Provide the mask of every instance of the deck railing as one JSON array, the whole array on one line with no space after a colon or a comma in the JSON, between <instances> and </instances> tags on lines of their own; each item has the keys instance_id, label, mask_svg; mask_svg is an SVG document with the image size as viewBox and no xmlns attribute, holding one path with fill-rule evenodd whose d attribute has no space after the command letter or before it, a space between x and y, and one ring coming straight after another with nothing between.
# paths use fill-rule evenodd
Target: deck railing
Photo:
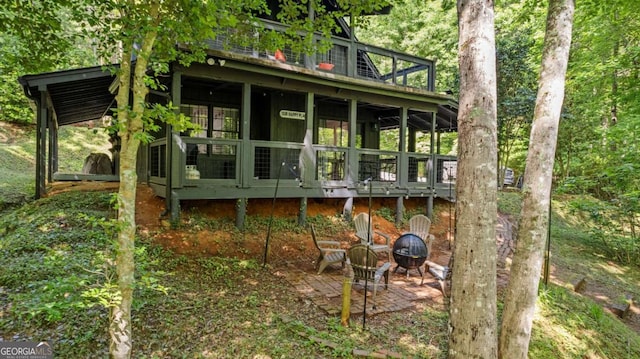
<instances>
[{"instance_id":1,"label":"deck railing","mask_svg":"<svg viewBox=\"0 0 640 359\"><path fill-rule=\"evenodd\" d=\"M197 178L186 170L179 172L183 174L180 179L186 186L194 186L203 181L222 180L231 181L235 183L239 175L241 169L240 165L241 141L237 140L210 138L188 137L181 137L181 142L178 146L184 146L184 151L180 162L197 170L198 174Z\"/></svg>"},{"instance_id":2,"label":"deck railing","mask_svg":"<svg viewBox=\"0 0 640 359\"><path fill-rule=\"evenodd\" d=\"M347 168L348 149L341 147L326 146L314 145L315 161L315 180L323 182L341 182L346 180Z\"/></svg>"},{"instance_id":3,"label":"deck railing","mask_svg":"<svg viewBox=\"0 0 640 359\"><path fill-rule=\"evenodd\" d=\"M275 181L280 180L282 185L294 184L298 185L302 179L301 153L305 145L297 143L287 142L259 141L252 141L251 145L252 161L253 162L249 168L253 168L252 184L257 185L270 185L268 180ZM248 166L243 167L248 169Z\"/></svg>"},{"instance_id":4,"label":"deck railing","mask_svg":"<svg viewBox=\"0 0 640 359\"><path fill-rule=\"evenodd\" d=\"M408 162L409 162L407 179L408 183L416 186L427 187L433 186L432 180L433 162L433 156L429 154L410 153L408 156Z\"/></svg>"},{"instance_id":5,"label":"deck railing","mask_svg":"<svg viewBox=\"0 0 640 359\"><path fill-rule=\"evenodd\" d=\"M435 155L436 170L435 185L437 186L448 185L452 184L455 185L457 176L457 159L455 156Z\"/></svg>"},{"instance_id":6,"label":"deck railing","mask_svg":"<svg viewBox=\"0 0 640 359\"><path fill-rule=\"evenodd\" d=\"M435 65L433 61L415 56L394 51L335 36L328 39L332 45L326 52L313 55L293 51L289 47L272 51L266 51L250 45L241 46L231 45L234 41L232 30L225 33L219 33L217 37L209 42L209 46L213 49L233 52L255 57L259 57L323 72L333 73L361 79L435 91ZM288 27L273 21L263 20L264 27L269 30L280 32L285 32ZM314 41L318 44L324 39L319 35L315 35Z\"/></svg>"},{"instance_id":7,"label":"deck railing","mask_svg":"<svg viewBox=\"0 0 640 359\"><path fill-rule=\"evenodd\" d=\"M199 178L189 177L187 169L183 170L179 179L184 187L196 187L226 183L241 187L244 183L250 187L265 187L274 186L279 179L281 187L337 187L346 188L360 184L367 180L382 183L389 188L404 188L417 191L434 190L440 195L446 197L448 192L455 188L457 161L455 156L413 153L403 154L399 152L370 149L352 149L341 147L315 145L307 152L304 144L288 142L251 141L249 150L252 156L242 156L242 140L233 140L187 137L182 137L179 146L184 146L185 152L181 152L180 162L188 166L195 164L195 168L199 173ZM150 160L149 171L153 183L164 184L166 180L166 168L162 159L166 157L166 146L162 140L150 143ZM349 161L351 151L356 151L353 158L358 162L352 165ZM401 158L408 162L403 173L400 164ZM350 175L357 172L357 178Z\"/></svg>"},{"instance_id":8,"label":"deck railing","mask_svg":"<svg viewBox=\"0 0 640 359\"><path fill-rule=\"evenodd\" d=\"M369 180L381 182L395 182L398 178L398 152L365 149L361 149L357 151L358 153L358 180L361 181Z\"/></svg>"}]
</instances>

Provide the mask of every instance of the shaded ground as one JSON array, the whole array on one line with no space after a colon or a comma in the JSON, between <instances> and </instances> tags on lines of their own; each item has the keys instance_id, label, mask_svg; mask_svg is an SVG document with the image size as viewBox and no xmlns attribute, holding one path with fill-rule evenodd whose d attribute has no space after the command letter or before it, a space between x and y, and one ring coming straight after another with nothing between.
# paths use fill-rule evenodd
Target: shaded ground
<instances>
[{"instance_id":1,"label":"shaded ground","mask_svg":"<svg viewBox=\"0 0 640 359\"><path fill-rule=\"evenodd\" d=\"M167 247L181 254L199 254L222 255L244 259L263 260L266 233L242 233L243 238L235 238L239 234L221 231L200 230L195 236L191 233L170 229L167 220L160 217L164 208L163 199L154 196L153 191L145 186L141 186L137 198L137 223L142 233L153 234L154 238ZM275 233L271 238L269 256L274 259L268 262L275 267L297 263L301 269L312 270L317 253L308 231L299 232ZM225 218L230 221L235 221L235 200L217 201L190 201L183 204L183 211L195 211L202 216L212 218ZM432 224L431 231L437 238L433 248L432 261L446 265L450 256L449 244L447 240L449 228L448 213L440 213L441 218ZM307 214L310 218L319 215L336 218L342 213L344 201L331 199L320 201L308 200ZM296 220L298 213L299 203L298 199L277 199L274 211L274 217ZM372 217L375 229L391 236L392 240L400 236L409 227L398 229L395 224L374 213ZM251 200L247 208L247 215L269 217L272 210L272 199L259 200ZM326 239L342 241L344 249L359 242L350 227ZM372 204L372 213L384 206L395 208L395 200L381 200ZM355 200L353 214L369 210L366 201ZM409 210L416 208L420 203L408 201L404 206Z\"/></svg>"},{"instance_id":2,"label":"shaded ground","mask_svg":"<svg viewBox=\"0 0 640 359\"><path fill-rule=\"evenodd\" d=\"M266 233L233 232L224 230L216 231L197 228L198 223L183 223L190 231L171 229L166 217L162 217L165 206L162 198L155 196L149 187L140 184L137 199L137 213L136 218L140 234L179 254L192 255L217 255L242 259L253 259L259 262L263 261ZM312 277L317 254L309 233L304 232L278 232L271 236L268 261L275 275L281 275L288 270L294 270ZM498 269L498 291L503 290L508 280L508 270L515 245L512 236L515 229L510 218L499 216L497 231ZM447 205L442 205L430 230L436 236L431 261L447 266L451 253L449 240L450 234L450 211ZM183 203L183 211L196 213L200 216L235 221L235 200L223 201L191 201ZM389 234L393 240L408 228L396 228L395 224L374 213L382 207L395 208L395 200L374 201L372 210L374 226L378 230ZM325 200L321 202L309 200L307 213L310 217L321 215L331 218L338 218L344 204L343 200ZM428 273L425 277L425 285L430 286L416 296L422 300L411 305L428 305L435 308L443 308L443 299L433 278ZM610 309L614 303L609 287L590 280L582 294L600 302L605 309ZM118 183L57 183L50 193L71 190L117 190ZM279 199L274 209L274 217L296 219L299 205L298 200ZM551 264L551 281L568 287L575 281L576 273L570 268L564 268ZM269 217L272 210L272 199L251 200L247 210L249 216ZM341 241L344 249L358 241L349 227L328 238L323 238ZM640 333L640 310L633 304L625 322ZM356 200L354 204L354 214L368 210L367 200ZM335 311L335 305L339 305L339 299L331 292L325 295L333 305L325 308L328 312ZM406 210L414 210L424 205L424 201L410 200L405 202ZM412 278L406 280L402 285L416 286L417 274L413 273ZM339 269L334 269L329 275L340 276ZM300 275L299 273L288 279L295 287L296 283L290 279ZM356 302L354 310L358 311Z\"/></svg>"}]
</instances>

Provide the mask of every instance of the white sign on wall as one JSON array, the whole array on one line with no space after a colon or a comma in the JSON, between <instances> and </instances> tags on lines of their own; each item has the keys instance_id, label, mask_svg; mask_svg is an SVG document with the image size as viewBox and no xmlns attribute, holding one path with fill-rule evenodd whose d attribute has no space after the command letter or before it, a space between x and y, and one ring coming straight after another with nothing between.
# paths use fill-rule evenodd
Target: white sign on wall
<instances>
[{"instance_id":1,"label":"white sign on wall","mask_svg":"<svg viewBox=\"0 0 640 359\"><path fill-rule=\"evenodd\" d=\"M304 112L290 110L286 110L282 109L284 110L280 110L279 114L281 118L300 120L305 120L306 118L306 113Z\"/></svg>"}]
</instances>

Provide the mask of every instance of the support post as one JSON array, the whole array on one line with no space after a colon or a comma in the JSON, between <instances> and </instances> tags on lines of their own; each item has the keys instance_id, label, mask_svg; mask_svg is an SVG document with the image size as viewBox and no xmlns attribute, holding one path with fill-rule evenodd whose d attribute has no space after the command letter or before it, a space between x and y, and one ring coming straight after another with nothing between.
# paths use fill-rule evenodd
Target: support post
<instances>
[{"instance_id":1,"label":"support post","mask_svg":"<svg viewBox=\"0 0 640 359\"><path fill-rule=\"evenodd\" d=\"M171 214L170 215L172 227L176 225L178 222L180 218L180 202L178 194L174 191L171 191L170 202L171 205L170 210Z\"/></svg>"},{"instance_id":2,"label":"support post","mask_svg":"<svg viewBox=\"0 0 640 359\"><path fill-rule=\"evenodd\" d=\"M250 168L252 168L254 159L254 154L251 147L250 133L251 129L251 84L247 83L243 83L242 97L241 126L242 130L241 149L241 163L243 164L240 175L240 188L249 188L251 185Z\"/></svg>"},{"instance_id":3,"label":"support post","mask_svg":"<svg viewBox=\"0 0 640 359\"><path fill-rule=\"evenodd\" d=\"M46 98L46 87L39 87L40 94L40 98L37 103L38 107L37 113L36 148L36 179L35 198L38 199L44 196L46 192L45 181L46 172L45 168L46 164L45 160L46 148L46 123L48 116L47 117Z\"/></svg>"},{"instance_id":4,"label":"support post","mask_svg":"<svg viewBox=\"0 0 640 359\"><path fill-rule=\"evenodd\" d=\"M236 226L239 230L243 230L244 228L244 224L245 218L248 199L246 198L238 198L235 205L236 213Z\"/></svg>"},{"instance_id":5,"label":"support post","mask_svg":"<svg viewBox=\"0 0 640 359\"><path fill-rule=\"evenodd\" d=\"M306 223L307 208L308 200L307 202L307 197L304 197L300 198L300 204L298 218L298 225L303 227Z\"/></svg>"},{"instance_id":6,"label":"support post","mask_svg":"<svg viewBox=\"0 0 640 359\"><path fill-rule=\"evenodd\" d=\"M166 158L165 156L166 169L165 196L166 206L170 211L170 217L172 222L177 221L179 217L179 201L173 190L174 182L174 153L175 143L173 126L166 124ZM178 113L181 102L181 93L182 85L181 80L182 73L178 71L175 71L172 76L171 93L173 105L177 107L175 111Z\"/></svg>"},{"instance_id":7,"label":"support post","mask_svg":"<svg viewBox=\"0 0 640 359\"><path fill-rule=\"evenodd\" d=\"M398 196L400 197L397 197L396 206L396 212L395 221L398 226L402 223L402 221L404 213L404 207L403 202L404 198L402 196Z\"/></svg>"},{"instance_id":8,"label":"support post","mask_svg":"<svg viewBox=\"0 0 640 359\"><path fill-rule=\"evenodd\" d=\"M58 143L57 139L58 135L58 126L56 120L49 121L49 152L48 167L47 176L49 183L53 182L53 174L58 172Z\"/></svg>"}]
</instances>

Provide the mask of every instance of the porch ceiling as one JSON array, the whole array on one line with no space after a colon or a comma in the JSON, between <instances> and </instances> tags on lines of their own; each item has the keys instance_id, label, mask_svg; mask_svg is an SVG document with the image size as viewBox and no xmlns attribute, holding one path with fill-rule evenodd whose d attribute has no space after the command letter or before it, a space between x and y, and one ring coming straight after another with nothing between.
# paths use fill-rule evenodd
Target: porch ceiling
<instances>
[{"instance_id":1,"label":"porch ceiling","mask_svg":"<svg viewBox=\"0 0 640 359\"><path fill-rule=\"evenodd\" d=\"M114 76L100 67L93 67L80 69L21 76L19 80L27 96L33 100L40 100L40 91L45 91L47 100L53 109L59 126L67 125L90 120L96 120L101 118L105 115L111 114L111 109L115 96L108 90L114 80Z\"/></svg>"},{"instance_id":2,"label":"porch ceiling","mask_svg":"<svg viewBox=\"0 0 640 359\"><path fill-rule=\"evenodd\" d=\"M457 132L457 106L453 104L438 105L436 116L436 132ZM389 129L398 128L400 123L400 118L397 107L383 107L383 106L367 104L366 106L378 111L380 127L382 129ZM427 112L409 110L407 122L408 126L420 130L429 132L431 128L431 114Z\"/></svg>"}]
</instances>

